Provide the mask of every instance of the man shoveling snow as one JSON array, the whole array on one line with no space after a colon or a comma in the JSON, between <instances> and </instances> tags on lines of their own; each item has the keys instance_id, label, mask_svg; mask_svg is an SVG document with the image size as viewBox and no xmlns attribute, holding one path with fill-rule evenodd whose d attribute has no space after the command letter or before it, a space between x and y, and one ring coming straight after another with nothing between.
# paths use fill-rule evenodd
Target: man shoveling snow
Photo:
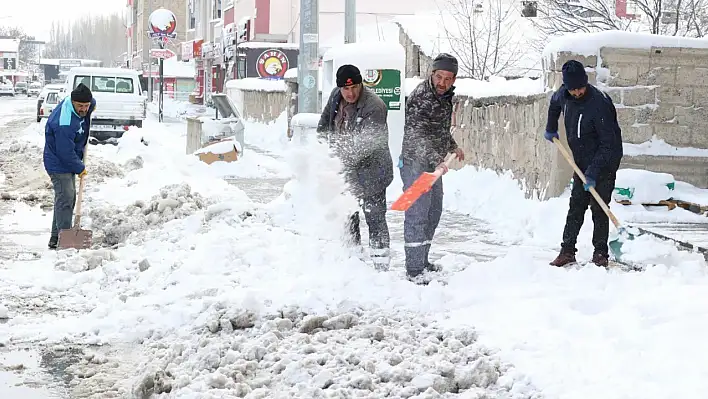
<instances>
[{"instance_id":1,"label":"man shoveling snow","mask_svg":"<svg viewBox=\"0 0 708 399\"><path fill-rule=\"evenodd\" d=\"M96 103L89 88L81 82L71 93L71 95L59 103L48 119L45 129L45 144L43 156L44 166L51 180L54 191L54 208L50 240L48 245L50 249L56 249L58 244L60 230L69 230L72 226L72 218L76 201L76 187L75 180L76 174L83 178L87 173L84 163L84 151L88 142L91 114L95 108Z\"/></svg>"},{"instance_id":2,"label":"man shoveling snow","mask_svg":"<svg viewBox=\"0 0 708 399\"><path fill-rule=\"evenodd\" d=\"M386 218L386 189L393 180L393 164L389 149L388 140L387 110L384 102L370 89L363 86L363 79L358 68L352 65L343 65L338 70L336 76L337 87L332 91L323 111L317 129L319 138L327 141L341 161L344 167L344 176L352 192L358 199L362 207L369 230L369 246L372 260L377 268L387 269L390 261L390 238ZM352 241L356 246L361 244L359 212L355 212L348 221Z\"/></svg>"},{"instance_id":3,"label":"man shoveling snow","mask_svg":"<svg viewBox=\"0 0 708 399\"><path fill-rule=\"evenodd\" d=\"M588 83L588 77L583 65L577 61L571 60L562 65L563 85L555 92L550 101L545 137L549 141L558 140L558 119L563 112L567 139L575 162L585 176L587 183L583 182L578 174L574 173L569 209L563 235L560 254L549 264L561 267L577 262L575 257L577 237L583 224L586 210L590 206L594 225L592 241L594 248L592 262L599 266L607 267L609 263L609 218L598 202L593 199L589 191L594 188L605 204L609 203L615 184L616 176L623 154L621 131L612 99L605 93Z\"/></svg>"}]
</instances>

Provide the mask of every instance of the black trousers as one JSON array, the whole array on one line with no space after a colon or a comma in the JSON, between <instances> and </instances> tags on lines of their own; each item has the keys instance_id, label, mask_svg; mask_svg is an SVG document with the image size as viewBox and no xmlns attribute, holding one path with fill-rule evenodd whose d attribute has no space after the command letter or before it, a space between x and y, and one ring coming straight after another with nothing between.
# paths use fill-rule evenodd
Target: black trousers
<instances>
[{"instance_id":1,"label":"black trousers","mask_svg":"<svg viewBox=\"0 0 708 399\"><path fill-rule=\"evenodd\" d=\"M360 201L369 232L369 246L372 251L372 257L376 263L388 263L390 240L389 231L386 220L386 192L384 191L375 195L361 199ZM352 243L356 245L361 245L360 217L358 211L350 216L348 223L349 230L351 237Z\"/></svg>"},{"instance_id":2,"label":"black trousers","mask_svg":"<svg viewBox=\"0 0 708 399\"><path fill-rule=\"evenodd\" d=\"M563 234L562 251L576 253L576 249L577 237L583 224L586 210L590 205L593 223L593 230L592 243L596 252L608 254L609 219L589 191L585 191L582 181L577 174L574 174L568 213ZM602 199L607 205L610 202L615 185L616 175L616 170L609 173L605 173L598 178L595 188Z\"/></svg>"}]
</instances>

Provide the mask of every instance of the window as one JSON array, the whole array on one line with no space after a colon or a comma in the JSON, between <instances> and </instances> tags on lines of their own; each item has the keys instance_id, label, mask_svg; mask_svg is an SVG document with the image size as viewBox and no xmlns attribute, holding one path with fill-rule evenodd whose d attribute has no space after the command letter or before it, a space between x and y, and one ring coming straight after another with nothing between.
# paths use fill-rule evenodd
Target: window
<instances>
[{"instance_id":1,"label":"window","mask_svg":"<svg viewBox=\"0 0 708 399\"><path fill-rule=\"evenodd\" d=\"M58 96L56 92L51 92L47 94L46 103L48 104L57 104Z\"/></svg>"},{"instance_id":2,"label":"window","mask_svg":"<svg viewBox=\"0 0 708 399\"><path fill-rule=\"evenodd\" d=\"M246 60L244 55L240 55L238 59L237 64L237 77L238 79L242 79L246 77Z\"/></svg>"},{"instance_id":3,"label":"window","mask_svg":"<svg viewBox=\"0 0 708 399\"><path fill-rule=\"evenodd\" d=\"M74 79L74 88L78 87L78 84L82 83L90 88L92 92L105 93L134 93L134 86L132 78L103 76L92 76L94 77L78 75Z\"/></svg>"}]
</instances>

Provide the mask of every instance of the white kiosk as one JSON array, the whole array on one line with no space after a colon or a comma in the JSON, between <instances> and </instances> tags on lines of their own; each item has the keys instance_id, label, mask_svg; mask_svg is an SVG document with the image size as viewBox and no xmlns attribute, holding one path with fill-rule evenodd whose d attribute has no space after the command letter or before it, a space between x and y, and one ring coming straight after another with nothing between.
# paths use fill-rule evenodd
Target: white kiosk
<instances>
[{"instance_id":1,"label":"white kiosk","mask_svg":"<svg viewBox=\"0 0 708 399\"><path fill-rule=\"evenodd\" d=\"M394 164L397 165L401 149L405 116L405 50L400 44L383 42L362 42L340 45L330 49L323 55L322 92L322 108L327 103L330 94L336 86L336 72L339 67L346 64L350 64L359 68L362 74L364 84L374 90L384 101L388 107L389 145ZM394 175L398 181L398 172L394 170Z\"/></svg>"}]
</instances>

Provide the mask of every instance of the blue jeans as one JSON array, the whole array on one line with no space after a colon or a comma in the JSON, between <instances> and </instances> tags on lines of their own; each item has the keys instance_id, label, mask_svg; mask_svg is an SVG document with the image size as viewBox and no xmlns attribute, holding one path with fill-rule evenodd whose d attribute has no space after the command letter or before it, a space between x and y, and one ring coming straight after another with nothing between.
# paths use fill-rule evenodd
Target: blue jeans
<instances>
[{"instance_id":1,"label":"blue jeans","mask_svg":"<svg viewBox=\"0 0 708 399\"><path fill-rule=\"evenodd\" d=\"M439 178L430 190L422 195L405 213L404 226L404 242L406 271L410 276L415 277L423 272L428 262L428 256L434 235L442 214L443 198L443 189L442 178ZM404 191L410 187L426 169L421 165L404 159L400 170Z\"/></svg>"},{"instance_id":2,"label":"blue jeans","mask_svg":"<svg viewBox=\"0 0 708 399\"><path fill-rule=\"evenodd\" d=\"M65 229L70 229L72 226L72 220L76 199L76 194L75 175L70 173L63 174L50 174L50 178L54 189L54 208L50 242L56 242L58 239L59 231Z\"/></svg>"}]
</instances>

